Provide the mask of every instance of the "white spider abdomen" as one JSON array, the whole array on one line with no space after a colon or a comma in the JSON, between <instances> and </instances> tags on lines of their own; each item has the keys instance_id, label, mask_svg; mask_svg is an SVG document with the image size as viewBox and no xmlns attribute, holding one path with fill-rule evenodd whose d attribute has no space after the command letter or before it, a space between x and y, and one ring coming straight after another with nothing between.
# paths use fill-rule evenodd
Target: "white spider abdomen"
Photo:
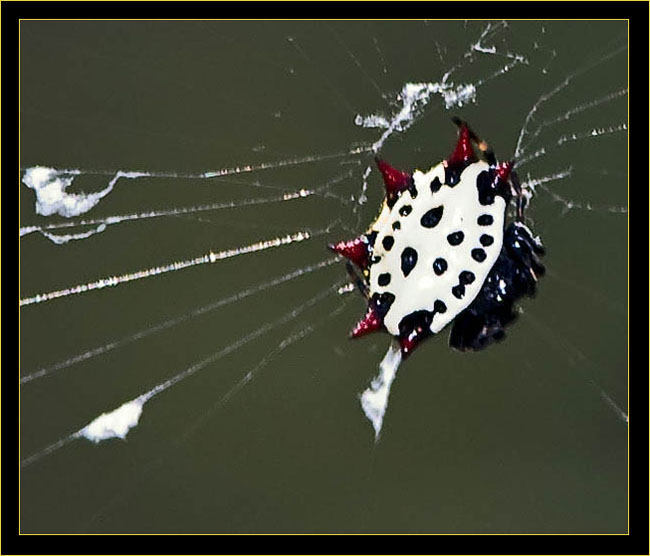
<instances>
[{"instance_id":1,"label":"white spider abdomen","mask_svg":"<svg viewBox=\"0 0 650 556\"><path fill-rule=\"evenodd\" d=\"M480 161L468 165L462 172L458 182L455 186L445 185L445 168L442 162L425 173L417 170L413 173L414 187L400 196L390 210L384 209L371 229L377 232L369 273L370 295L388 293L394 295L394 299L384 318L384 325L391 334L399 336L401 320L418 311L434 312L429 331L436 333L440 331L471 303L477 295L501 251L506 203L502 197L496 196L487 204L481 204L477 184L478 176L490 168L486 162Z\"/></svg>"}]
</instances>

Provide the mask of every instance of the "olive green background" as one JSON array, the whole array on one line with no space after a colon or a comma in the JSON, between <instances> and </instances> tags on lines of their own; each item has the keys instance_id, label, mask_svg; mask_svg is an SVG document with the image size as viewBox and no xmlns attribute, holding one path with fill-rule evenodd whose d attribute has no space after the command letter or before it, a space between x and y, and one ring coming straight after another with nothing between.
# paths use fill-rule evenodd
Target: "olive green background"
<instances>
[{"instance_id":1,"label":"olive green background","mask_svg":"<svg viewBox=\"0 0 650 556\"><path fill-rule=\"evenodd\" d=\"M571 165L572 177L544 184L555 194L593 207L569 210L540 187L527 216L546 246L548 275L541 280L537 297L522 302L523 313L503 343L475 355L450 351L445 332L423 345L400 369L392 392L381 439L376 445L358 401L390 343L381 333L352 343L346 335L365 309L359 294L333 295L152 399L129 437L96 445L78 439L20 472L20 528L23 533L75 532L298 533L622 533L627 531L627 427L603 400L601 389L627 411L627 216L607 209L627 205L627 133L617 133L551 147L560 136L627 122L626 95L546 127L529 151L545 146L548 153L521 169L521 179L546 177ZM20 26L20 165L193 174L230 167L337 153L375 141L382 131L355 126L354 116L396 111L395 97L405 82L437 81L459 60L464 65L449 77L456 83L478 83L513 59L480 53L462 58L487 25L477 21L323 22L23 21ZM304 230L331 230L301 243L23 308L20 315L21 374L25 375L330 256L325 244L362 232L375 215L383 194L377 172L370 173L367 204L355 205L370 153L208 180L160 178L123 179L88 216L96 217L267 196L317 186L343 175L327 195L253 207L122 223L87 239L59 246L34 233L20 240L21 298ZM536 100L575 73L568 86L539 108L537 123L627 87L627 51L605 58L628 42L626 22L528 22L511 22L484 44L528 59L479 87L476 102L450 111L435 97L414 125L386 142L381 155L400 168L426 167L448 155L456 137L451 115L467 119L504 159L512 155L523 121ZM21 460L301 304L347 276L341 262L24 385L20 391ZM229 400L222 397L287 337L312 323L316 330L274 356ZM34 215L34 193L19 183L21 226L56 221ZM70 190L99 190L111 178L106 175L83 175Z\"/></svg>"}]
</instances>

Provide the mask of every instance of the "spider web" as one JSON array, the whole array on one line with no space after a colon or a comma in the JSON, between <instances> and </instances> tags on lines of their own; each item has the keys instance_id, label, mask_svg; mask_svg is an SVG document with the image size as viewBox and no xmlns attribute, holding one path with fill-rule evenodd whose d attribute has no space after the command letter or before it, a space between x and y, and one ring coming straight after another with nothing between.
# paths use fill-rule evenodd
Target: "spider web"
<instances>
[{"instance_id":1,"label":"spider web","mask_svg":"<svg viewBox=\"0 0 650 556\"><path fill-rule=\"evenodd\" d=\"M500 426L513 438L524 433L512 424L528 403L538 415L522 421L549 443L571 443L565 427L574 427L589 439L605 430L611 446L624 446L626 413L627 381L626 255L620 247L627 242L627 33L623 23L411 22L199 23L23 23L21 31L21 360L20 371L22 520L24 531L155 531L163 522L137 520L126 511L145 475L169 478L188 449L203 464L216 458L242 488L243 476L234 471L245 452L267 461L304 461L305 446L319 454L346 447L356 465L384 453L383 462L416 442L462 437L485 417L488 437ZM527 218L548 247L548 275L541 281L537 299L523 301L520 319L504 343L476 356L449 352L445 338L432 339L407 362L390 392L400 361L389 352L368 391L390 337L382 335L350 343L345 336L365 305L347 281L342 263L324 248L328 242L358 235L374 217L383 193L371 159L376 152L402 168L425 167L447 156L455 138L451 115L460 115L490 142L501 159L513 157L530 203ZM293 529L272 519L269 509L258 522L227 520L219 531ZM353 530L409 529L418 522L366 522L350 509ZM382 443L371 446L357 396L365 389L366 411ZM592 518L598 527L611 527L623 510L613 504L611 515ZM200 467L182 496L211 481ZM620 467L600 453L595 464L620 477ZM177 528L193 532L206 527L195 514ZM81 497L71 487L82 476L94 486ZM373 488L382 488L382 464L372 463ZM71 509L53 516L49 510L63 499ZM599 40L576 40L583 25ZM206 442L222 446L217 456L204 448ZM270 479L262 472L254 483L261 489ZM122 39L119 48L109 38L115 31ZM405 56L404 36L415 56ZM481 522L468 517L466 531ZM311 523L303 516L293 531ZM582 458L594 448L587 439ZM64 474L52 488L53 474Z\"/></svg>"}]
</instances>

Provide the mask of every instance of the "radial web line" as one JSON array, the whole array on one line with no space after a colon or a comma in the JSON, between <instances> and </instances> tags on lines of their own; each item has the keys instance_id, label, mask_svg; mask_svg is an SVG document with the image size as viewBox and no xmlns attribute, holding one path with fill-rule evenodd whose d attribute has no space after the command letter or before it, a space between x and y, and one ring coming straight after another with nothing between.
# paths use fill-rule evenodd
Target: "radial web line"
<instances>
[{"instance_id":1,"label":"radial web line","mask_svg":"<svg viewBox=\"0 0 650 556\"><path fill-rule=\"evenodd\" d=\"M387 75L389 73L386 65L386 61L382 52L380 48L376 37L373 36L372 38L375 49L381 62L383 75Z\"/></svg>"},{"instance_id":2,"label":"radial web line","mask_svg":"<svg viewBox=\"0 0 650 556\"><path fill-rule=\"evenodd\" d=\"M534 160L548 154L548 151L559 148L568 143L579 141L584 139L595 138L622 132L626 132L628 128L626 123L619 124L606 127L595 127L589 130L563 135L556 140L556 142L548 146L541 147L529 155L521 158L516 163L516 167L520 168Z\"/></svg>"},{"instance_id":3,"label":"radial web line","mask_svg":"<svg viewBox=\"0 0 650 556\"><path fill-rule=\"evenodd\" d=\"M544 187L544 184L553 181L564 179L572 175L573 170L572 166L549 175L535 178L528 173L525 180L521 184L523 195L527 198L529 202L537 191L537 187Z\"/></svg>"},{"instance_id":4,"label":"radial web line","mask_svg":"<svg viewBox=\"0 0 650 556\"><path fill-rule=\"evenodd\" d=\"M200 371L209 365L237 350L266 333L294 319L306 310L334 293L345 281L339 281L335 284L325 289L306 301L296 306L276 320L270 321L211 355L201 360L131 400L124 403L111 412L102 414L87 425L55 442L38 452L21 461L21 469L28 466L51 454L75 440L85 438L96 444L110 438L120 438L125 439L128 432L138 424L145 404L163 392Z\"/></svg>"},{"instance_id":5,"label":"radial web line","mask_svg":"<svg viewBox=\"0 0 650 556\"><path fill-rule=\"evenodd\" d=\"M492 54L496 54L496 47L486 48L481 43L507 27L505 21L501 21L495 24L488 22L477 39L471 43L468 49L459 57L457 62L450 67L444 74L441 82L446 83L452 74L463 67L467 59L471 59L473 52L479 52Z\"/></svg>"},{"instance_id":6,"label":"radial web line","mask_svg":"<svg viewBox=\"0 0 650 556\"><path fill-rule=\"evenodd\" d=\"M341 103L339 106L343 107L354 116L355 110L347 99L324 73L320 67L314 71L316 65L300 45L296 41L295 37L288 36L287 40L292 47L298 52L303 59L307 62L310 69L316 75L318 79L325 83L328 87L335 95L339 99Z\"/></svg>"},{"instance_id":7,"label":"radial web line","mask_svg":"<svg viewBox=\"0 0 650 556\"><path fill-rule=\"evenodd\" d=\"M41 226L35 225L20 227L20 237L33 232L42 232L88 226L99 226L96 231L102 231L109 225L130 221L136 221L169 216L178 216L202 212L239 208L257 205L269 204L308 197L314 194L314 190L301 189L297 191L273 197L246 199L242 201L233 201L218 203L212 203L187 207L155 210L137 213L110 216L99 218L60 222Z\"/></svg>"},{"instance_id":8,"label":"radial web line","mask_svg":"<svg viewBox=\"0 0 650 556\"><path fill-rule=\"evenodd\" d=\"M477 42L472 45L472 50L483 53L490 54L510 59L519 63L528 63L528 60L523 55L506 51L508 52L501 52L497 50L496 46L486 47L482 43L485 39L490 38L490 35L494 34L499 30L508 28L507 22L502 21L491 30L490 29L491 24L489 23L484 32L478 40ZM508 68L512 66L507 66L503 67ZM491 32L488 35L487 31Z\"/></svg>"},{"instance_id":9,"label":"radial web line","mask_svg":"<svg viewBox=\"0 0 650 556\"><path fill-rule=\"evenodd\" d=\"M619 54L627 50L627 45L624 45L604 55L595 61L587 63L582 67L570 74L554 88L550 91L540 96L526 116L525 120L519 135L515 149L514 158L518 160L524 151L522 147L524 139L529 132L528 127L534 118L537 112L541 106L569 85L574 78L592 69L602 63L609 60Z\"/></svg>"},{"instance_id":10,"label":"radial web line","mask_svg":"<svg viewBox=\"0 0 650 556\"><path fill-rule=\"evenodd\" d=\"M233 352L266 333L283 324L285 324L338 289L344 281L339 281L335 284L327 288L307 301L297 306L279 318L263 325L252 332L229 345L217 352L207 357L165 381L160 383L148 391L139 396L137 399L145 403L173 386L183 380L194 374L215 361Z\"/></svg>"},{"instance_id":11,"label":"radial web line","mask_svg":"<svg viewBox=\"0 0 650 556\"><path fill-rule=\"evenodd\" d=\"M477 88L498 77L508 72L518 64L529 64L528 58L520 54L509 52L501 52L497 50L496 46L488 47L483 46L482 42L488 36L484 33L474 45L470 48L474 51L497 56L505 57L511 61L485 78L481 78L474 84L474 88ZM505 21L500 22L503 28L509 27ZM500 28L498 26L495 30L495 32Z\"/></svg>"},{"instance_id":12,"label":"radial web line","mask_svg":"<svg viewBox=\"0 0 650 556\"><path fill-rule=\"evenodd\" d=\"M561 196L546 186L540 183L540 188L550 196L554 201L563 205L563 209L562 214L565 214L574 209L596 212L605 212L613 214L628 214L628 206L602 205L589 202L580 202L571 200Z\"/></svg>"},{"instance_id":13,"label":"radial web line","mask_svg":"<svg viewBox=\"0 0 650 556\"><path fill-rule=\"evenodd\" d=\"M562 213L563 215L574 209L596 212L606 212L614 214L627 214L628 210L628 206L602 205L589 202L580 202L567 199L548 187L546 184L553 181L558 181L571 176L573 172L573 167L571 166L565 169L546 176L535 178L528 174L525 181L521 183L522 190L529 201L539 188L550 196L552 200L561 204L564 206Z\"/></svg>"},{"instance_id":14,"label":"radial web line","mask_svg":"<svg viewBox=\"0 0 650 556\"><path fill-rule=\"evenodd\" d=\"M536 187L549 182L563 179L572 175L573 167L569 165L569 167L549 175L538 178L534 178L528 173L527 178L521 185L524 188L530 189L534 191Z\"/></svg>"},{"instance_id":15,"label":"radial web line","mask_svg":"<svg viewBox=\"0 0 650 556\"><path fill-rule=\"evenodd\" d=\"M48 446L42 450L22 460L19 467L24 468L47 456L51 454L81 437L80 430L67 436Z\"/></svg>"},{"instance_id":16,"label":"radial web line","mask_svg":"<svg viewBox=\"0 0 650 556\"><path fill-rule=\"evenodd\" d=\"M40 369L22 377L20 381L21 385L52 374L63 369L109 352L145 338L162 331L233 303L238 302L266 290L300 277L330 266L340 260L338 256L317 263L299 268L291 272L252 287L248 288L228 297L220 299L181 315L164 321L156 325L141 330L113 341L86 351L49 366Z\"/></svg>"},{"instance_id":17,"label":"radial web line","mask_svg":"<svg viewBox=\"0 0 650 556\"><path fill-rule=\"evenodd\" d=\"M309 189L304 188L273 197L267 197L217 203L212 203L187 207L164 209L120 215L113 215L107 217L60 222L41 226L26 226L20 228L20 236L35 232L41 232L87 226L98 226L97 231L102 231L109 225L130 221L135 221L170 216L178 216L203 212L238 208L283 202L304 198L319 194L352 174L350 170L315 188Z\"/></svg>"},{"instance_id":18,"label":"radial web line","mask_svg":"<svg viewBox=\"0 0 650 556\"><path fill-rule=\"evenodd\" d=\"M527 313L520 313L533 327L542 332L553 346L558 346L566 352L569 356L568 362L572 367L577 368L590 385L597 391L599 396L606 404L611 409L615 412L618 418L627 423L628 419L627 413L623 411L605 391L604 389L588 371L587 368L592 367L592 363L583 352L565 341L548 326L538 320ZM576 363L576 359L583 363L581 364Z\"/></svg>"},{"instance_id":19,"label":"radial web line","mask_svg":"<svg viewBox=\"0 0 650 556\"><path fill-rule=\"evenodd\" d=\"M591 298L593 302L598 303L600 307L605 308L622 316L627 316L627 308L607 298L607 296L589 287L584 283L572 280L561 276L545 263L546 271L545 276L562 284L563 287L570 287L580 295Z\"/></svg>"},{"instance_id":20,"label":"radial web line","mask_svg":"<svg viewBox=\"0 0 650 556\"><path fill-rule=\"evenodd\" d=\"M129 170L93 169L57 169L57 172L68 175L84 175L111 176L115 179L121 177L137 178L141 177L179 179L195 179L200 180L256 172L256 171L277 169L304 164L320 162L366 153L370 151L370 147L362 145L334 153L324 154L314 154L254 164L247 164L197 173ZM24 167L20 170L25 171L29 169Z\"/></svg>"},{"instance_id":21,"label":"radial web line","mask_svg":"<svg viewBox=\"0 0 650 556\"><path fill-rule=\"evenodd\" d=\"M20 300L20 306L44 302L59 298L122 284L167 273L181 270L199 265L211 263L241 255L252 253L308 240L314 237L325 234L328 230L304 231L268 240L264 240L242 247L234 248L216 252L212 251L196 258L185 260L121 275L102 278L95 281L70 287L64 289L40 294Z\"/></svg>"},{"instance_id":22,"label":"radial web line","mask_svg":"<svg viewBox=\"0 0 650 556\"><path fill-rule=\"evenodd\" d=\"M239 381L225 394L220 398L188 427L183 434L174 439L167 449L167 454L181 447L202 425L209 417L225 405L240 391L249 383L276 357L283 351L299 341L305 338L327 321L339 314L345 308L346 300L324 318L286 337L278 346L268 353ZM91 522L117 503L129 497L131 490L129 485L147 473L154 467L162 463L166 454L160 454L137 468L131 476L128 484L108 502L91 516Z\"/></svg>"},{"instance_id":23,"label":"radial web line","mask_svg":"<svg viewBox=\"0 0 650 556\"><path fill-rule=\"evenodd\" d=\"M251 369L221 397L200 417L190 426L177 442L179 444L185 441L205 422L208 417L227 403L240 391L258 375L264 367L265 367L283 351L299 341L305 338L317 330L322 324L340 314L346 305L346 301L343 301L339 306L325 317L305 326L298 331L287 336L274 348L269 352Z\"/></svg>"},{"instance_id":24,"label":"radial web line","mask_svg":"<svg viewBox=\"0 0 650 556\"><path fill-rule=\"evenodd\" d=\"M561 122L565 122L569 120L575 115L585 111L615 100L628 94L628 89L624 88L595 99L588 101L568 110L562 114L548 119L541 122L534 131L529 132L530 137L526 143L521 146L520 153L525 153L528 147L539 135L544 129Z\"/></svg>"},{"instance_id":25,"label":"radial web line","mask_svg":"<svg viewBox=\"0 0 650 556\"><path fill-rule=\"evenodd\" d=\"M382 100L388 96L382 90L377 83L367 72L356 56L343 40L338 32L332 26L328 25L328 28L342 48L357 67L361 73L371 84L379 95Z\"/></svg>"}]
</instances>

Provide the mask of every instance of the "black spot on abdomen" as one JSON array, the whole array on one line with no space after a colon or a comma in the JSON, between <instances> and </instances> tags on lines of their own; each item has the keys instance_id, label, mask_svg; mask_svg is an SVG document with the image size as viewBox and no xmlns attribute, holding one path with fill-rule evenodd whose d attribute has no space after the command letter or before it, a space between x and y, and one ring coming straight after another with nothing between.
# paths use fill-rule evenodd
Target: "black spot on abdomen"
<instances>
[{"instance_id":1,"label":"black spot on abdomen","mask_svg":"<svg viewBox=\"0 0 650 556\"><path fill-rule=\"evenodd\" d=\"M488 234L482 234L479 239L481 245L485 246L489 246L493 244L494 242L494 238Z\"/></svg>"},{"instance_id":2,"label":"black spot on abdomen","mask_svg":"<svg viewBox=\"0 0 650 556\"><path fill-rule=\"evenodd\" d=\"M403 251L401 255L401 269L405 277L407 277L417 263L418 255L416 250L410 247L406 247Z\"/></svg>"},{"instance_id":3,"label":"black spot on abdomen","mask_svg":"<svg viewBox=\"0 0 650 556\"><path fill-rule=\"evenodd\" d=\"M480 226L488 226L492 224L493 222L493 218L491 215L487 214L482 214L482 215L478 217L477 222Z\"/></svg>"},{"instance_id":4,"label":"black spot on abdomen","mask_svg":"<svg viewBox=\"0 0 650 556\"><path fill-rule=\"evenodd\" d=\"M383 273L379 275L378 280L378 285L383 287L387 286L390 282L391 281L391 277L390 273Z\"/></svg>"},{"instance_id":5,"label":"black spot on abdomen","mask_svg":"<svg viewBox=\"0 0 650 556\"><path fill-rule=\"evenodd\" d=\"M481 205L489 205L493 204L496 193L493 183L493 179L489 171L482 171L477 178L477 187L479 195L479 201Z\"/></svg>"},{"instance_id":6,"label":"black spot on abdomen","mask_svg":"<svg viewBox=\"0 0 650 556\"><path fill-rule=\"evenodd\" d=\"M430 186L431 192L434 193L438 192L441 188L442 184L437 176L435 179L431 181Z\"/></svg>"},{"instance_id":7,"label":"black spot on abdomen","mask_svg":"<svg viewBox=\"0 0 650 556\"><path fill-rule=\"evenodd\" d=\"M386 251L390 251L394 243L394 238L391 236L385 236L382 240L382 245Z\"/></svg>"},{"instance_id":8,"label":"black spot on abdomen","mask_svg":"<svg viewBox=\"0 0 650 556\"><path fill-rule=\"evenodd\" d=\"M465 293L465 286L461 284L459 284L451 288L452 294L457 298L461 300Z\"/></svg>"},{"instance_id":9,"label":"black spot on abdomen","mask_svg":"<svg viewBox=\"0 0 650 556\"><path fill-rule=\"evenodd\" d=\"M464 234L462 231L458 231L450 234L446 237L450 245L455 246L461 244L464 238Z\"/></svg>"},{"instance_id":10,"label":"black spot on abdomen","mask_svg":"<svg viewBox=\"0 0 650 556\"><path fill-rule=\"evenodd\" d=\"M459 282L461 285L465 285L473 283L475 279L475 275L470 271L462 271L459 275Z\"/></svg>"},{"instance_id":11,"label":"black spot on abdomen","mask_svg":"<svg viewBox=\"0 0 650 556\"><path fill-rule=\"evenodd\" d=\"M434 261L433 265L433 269L435 273L439 276L443 274L446 270L448 268L448 264L444 258L438 258Z\"/></svg>"},{"instance_id":12,"label":"black spot on abdomen","mask_svg":"<svg viewBox=\"0 0 650 556\"><path fill-rule=\"evenodd\" d=\"M436 226L440 221L442 217L443 213L443 206L439 206L429 210L422 216L420 222L423 227L428 228L432 228Z\"/></svg>"},{"instance_id":13,"label":"black spot on abdomen","mask_svg":"<svg viewBox=\"0 0 650 556\"><path fill-rule=\"evenodd\" d=\"M471 254L472 258L478 262L483 262L486 258L487 257L486 253L483 249L479 248L474 248L476 249L472 249Z\"/></svg>"},{"instance_id":14,"label":"black spot on abdomen","mask_svg":"<svg viewBox=\"0 0 650 556\"><path fill-rule=\"evenodd\" d=\"M475 278L474 272L464 270L460 273L458 277L459 283L451 289L452 293L456 298L461 299L465 296L465 286L474 282Z\"/></svg>"},{"instance_id":15,"label":"black spot on abdomen","mask_svg":"<svg viewBox=\"0 0 650 556\"><path fill-rule=\"evenodd\" d=\"M408 216L411 213L412 209L411 205L403 205L399 210L399 214L404 217Z\"/></svg>"}]
</instances>

